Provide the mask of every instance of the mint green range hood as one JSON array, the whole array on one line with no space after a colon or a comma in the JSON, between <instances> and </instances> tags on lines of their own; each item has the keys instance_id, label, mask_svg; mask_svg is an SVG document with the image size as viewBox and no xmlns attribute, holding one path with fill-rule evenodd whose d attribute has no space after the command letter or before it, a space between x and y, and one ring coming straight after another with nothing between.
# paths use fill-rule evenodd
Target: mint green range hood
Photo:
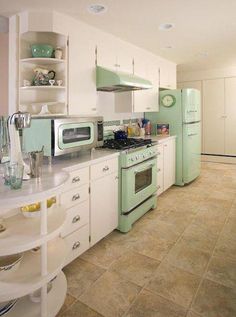
<instances>
[{"instance_id":1,"label":"mint green range hood","mask_svg":"<svg viewBox=\"0 0 236 317\"><path fill-rule=\"evenodd\" d=\"M96 79L97 91L114 92L132 91L135 90L149 89L153 87L151 82L150 81L137 76L133 74L125 73L127 72L116 71L101 67L102 66L97 66L96 69Z\"/></svg>"}]
</instances>

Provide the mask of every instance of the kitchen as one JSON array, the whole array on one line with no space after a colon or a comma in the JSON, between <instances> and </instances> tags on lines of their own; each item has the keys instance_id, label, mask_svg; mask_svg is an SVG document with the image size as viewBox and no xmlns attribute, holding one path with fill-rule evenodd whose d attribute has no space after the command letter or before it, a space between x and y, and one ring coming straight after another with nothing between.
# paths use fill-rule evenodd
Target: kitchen
<instances>
[{"instance_id":1,"label":"kitchen","mask_svg":"<svg viewBox=\"0 0 236 317\"><path fill-rule=\"evenodd\" d=\"M5 60L9 59L9 86L4 88L5 96L1 115L11 115L6 130L6 120L1 121L1 131L9 131L10 149L2 148L1 161L11 159L12 166L7 171L14 171L16 161L21 163L26 153L33 153L24 163L24 178L34 177L23 181L20 189L14 191L14 177L10 177L10 184L6 186L3 178L0 189L1 206L1 257L18 257L1 280L0 303L2 316L183 316L234 316L236 312L235 301L235 202L235 145L227 130L235 121L232 111L235 69L231 68L213 69L217 59L202 51L193 57L191 66L187 52L176 77L176 62L179 53L170 47L168 36L178 28L178 21L167 16L158 20L164 47L158 53L128 38L131 30L118 34L117 23L120 19L111 3L94 5L86 1L80 3L81 17L72 16L62 2L57 10L51 2L42 12L43 4L32 5L18 2L13 4L5 4L1 14L9 17L9 51L5 52ZM102 20L114 18L114 29L105 29ZM44 154L42 173L35 165L34 156L41 160L42 150ZM9 146L8 136L4 133L1 143ZM212 109L212 104L219 106L217 116ZM160 1L163 11L168 11L167 5ZM42 48L50 57L40 56ZM202 162L200 175L200 156L202 152ZM207 63L211 64L211 69L205 69ZM155 14L158 7L152 3ZM200 117L200 104L204 105ZM211 133L214 126L218 133ZM127 139L125 131L132 137ZM55 56L50 55L53 47ZM202 132L202 150L200 143Z\"/></svg>"}]
</instances>

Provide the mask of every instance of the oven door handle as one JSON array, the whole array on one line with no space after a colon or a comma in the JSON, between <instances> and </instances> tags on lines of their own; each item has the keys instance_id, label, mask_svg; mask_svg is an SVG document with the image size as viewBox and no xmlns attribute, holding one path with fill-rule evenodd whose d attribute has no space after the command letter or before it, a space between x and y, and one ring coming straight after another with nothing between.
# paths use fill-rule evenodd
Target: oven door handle
<instances>
[{"instance_id":1,"label":"oven door handle","mask_svg":"<svg viewBox=\"0 0 236 317\"><path fill-rule=\"evenodd\" d=\"M142 172L151 168L155 166L155 163L151 163L153 164L150 164L144 168L135 170L134 171L135 174Z\"/></svg>"}]
</instances>

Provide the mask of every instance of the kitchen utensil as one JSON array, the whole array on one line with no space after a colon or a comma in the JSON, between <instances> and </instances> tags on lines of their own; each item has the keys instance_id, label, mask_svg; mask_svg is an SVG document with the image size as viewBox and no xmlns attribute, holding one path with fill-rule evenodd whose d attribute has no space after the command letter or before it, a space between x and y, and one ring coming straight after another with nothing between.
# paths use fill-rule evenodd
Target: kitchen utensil
<instances>
[{"instance_id":1,"label":"kitchen utensil","mask_svg":"<svg viewBox=\"0 0 236 317\"><path fill-rule=\"evenodd\" d=\"M43 156L44 154L43 147L41 151L34 151L29 153L30 167L30 176L33 178L37 178L41 177L42 172Z\"/></svg>"},{"instance_id":2,"label":"kitchen utensil","mask_svg":"<svg viewBox=\"0 0 236 317\"><path fill-rule=\"evenodd\" d=\"M7 124L7 120L5 117L1 116L0 119L0 161L1 163L5 162L9 160L9 147L10 143L8 129Z\"/></svg>"},{"instance_id":3,"label":"kitchen utensil","mask_svg":"<svg viewBox=\"0 0 236 317\"><path fill-rule=\"evenodd\" d=\"M53 53L53 46L46 44L33 44L31 45L32 57L39 58L51 58Z\"/></svg>"},{"instance_id":4,"label":"kitchen utensil","mask_svg":"<svg viewBox=\"0 0 236 317\"><path fill-rule=\"evenodd\" d=\"M50 70L43 68L39 68L39 67L34 69L34 75L35 73L32 83L33 86L45 86L50 85L49 79L50 80L54 80L55 76L56 76L56 72L54 70Z\"/></svg>"},{"instance_id":5,"label":"kitchen utensil","mask_svg":"<svg viewBox=\"0 0 236 317\"><path fill-rule=\"evenodd\" d=\"M4 316L13 308L16 303L18 299L16 299L6 302L4 302L0 303L0 316Z\"/></svg>"},{"instance_id":6,"label":"kitchen utensil","mask_svg":"<svg viewBox=\"0 0 236 317\"><path fill-rule=\"evenodd\" d=\"M1 256L0 259L0 278L4 278L8 276L14 272L18 269L23 258L23 253L18 253L20 254L16 254L7 256Z\"/></svg>"},{"instance_id":7,"label":"kitchen utensil","mask_svg":"<svg viewBox=\"0 0 236 317\"><path fill-rule=\"evenodd\" d=\"M61 48L59 47L57 47L54 54L56 59L62 59L63 52Z\"/></svg>"},{"instance_id":8,"label":"kitchen utensil","mask_svg":"<svg viewBox=\"0 0 236 317\"><path fill-rule=\"evenodd\" d=\"M16 163L18 164L12 164L9 166L10 182L10 188L13 189L20 189L22 185L23 175L24 169L24 165L20 164Z\"/></svg>"},{"instance_id":9,"label":"kitchen utensil","mask_svg":"<svg viewBox=\"0 0 236 317\"><path fill-rule=\"evenodd\" d=\"M117 130L119 131L114 131L114 138L118 140L119 139L127 139L127 133L126 132L122 130Z\"/></svg>"}]
</instances>

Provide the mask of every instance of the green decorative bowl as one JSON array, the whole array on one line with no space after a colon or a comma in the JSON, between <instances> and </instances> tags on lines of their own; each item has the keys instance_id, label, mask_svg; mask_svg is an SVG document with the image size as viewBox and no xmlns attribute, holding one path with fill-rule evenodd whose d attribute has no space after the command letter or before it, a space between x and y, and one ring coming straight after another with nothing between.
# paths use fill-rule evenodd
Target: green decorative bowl
<instances>
[{"instance_id":1,"label":"green decorative bowl","mask_svg":"<svg viewBox=\"0 0 236 317\"><path fill-rule=\"evenodd\" d=\"M32 46L31 44L32 57L39 58L51 58L53 53L53 46L46 44L33 44Z\"/></svg>"}]
</instances>

